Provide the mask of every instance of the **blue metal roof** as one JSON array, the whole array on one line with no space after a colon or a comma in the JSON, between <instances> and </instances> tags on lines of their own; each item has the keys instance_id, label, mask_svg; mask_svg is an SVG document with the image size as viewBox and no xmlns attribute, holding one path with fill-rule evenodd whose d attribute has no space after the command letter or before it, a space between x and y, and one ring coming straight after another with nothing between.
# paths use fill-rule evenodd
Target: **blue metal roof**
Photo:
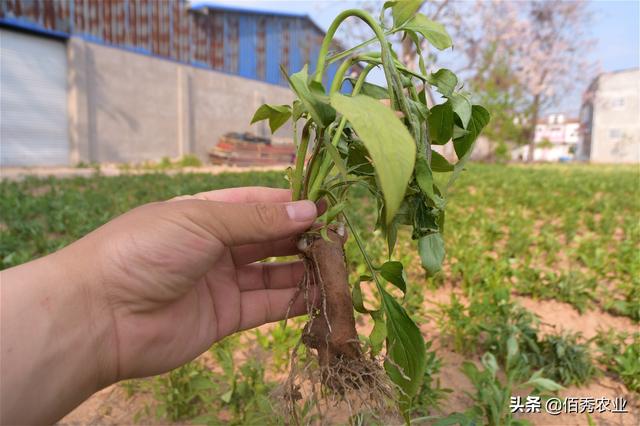
<instances>
[{"instance_id":1,"label":"blue metal roof","mask_svg":"<svg viewBox=\"0 0 640 426\"><path fill-rule=\"evenodd\" d=\"M190 10L195 11L203 11L208 9L234 13L244 13L260 15L266 15L287 18L294 18L305 19L311 24L320 32L324 34L326 31L317 24L307 13L276 10L272 9L248 7L237 5L230 5L226 3L221 3L214 0L201 0L190 6Z\"/></svg>"},{"instance_id":2,"label":"blue metal roof","mask_svg":"<svg viewBox=\"0 0 640 426\"><path fill-rule=\"evenodd\" d=\"M267 14L273 16L291 17L300 18L306 18L311 19L308 14L276 10L256 8L251 8L238 5L231 5L209 0L203 0L191 5L190 10L200 10L209 9L220 10L230 12L240 13Z\"/></svg>"}]
</instances>

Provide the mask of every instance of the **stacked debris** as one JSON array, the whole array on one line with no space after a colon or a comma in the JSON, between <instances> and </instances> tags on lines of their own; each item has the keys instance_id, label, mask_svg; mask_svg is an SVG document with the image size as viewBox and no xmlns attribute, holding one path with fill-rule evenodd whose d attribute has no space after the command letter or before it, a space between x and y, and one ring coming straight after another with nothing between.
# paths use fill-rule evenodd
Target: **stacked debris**
<instances>
[{"instance_id":1,"label":"stacked debris","mask_svg":"<svg viewBox=\"0 0 640 426\"><path fill-rule=\"evenodd\" d=\"M209 156L212 164L219 165L253 166L260 165L268 165L291 164L295 161L295 146L291 144L273 145L270 139L253 135L249 133L242 134L233 132L225 135L221 138L218 144L209 151Z\"/></svg>"}]
</instances>

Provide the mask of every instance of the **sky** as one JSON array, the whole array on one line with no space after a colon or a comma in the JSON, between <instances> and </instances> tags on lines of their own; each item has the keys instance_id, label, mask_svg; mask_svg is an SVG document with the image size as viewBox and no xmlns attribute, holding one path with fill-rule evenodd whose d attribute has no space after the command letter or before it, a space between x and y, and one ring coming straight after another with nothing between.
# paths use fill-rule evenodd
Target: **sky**
<instances>
[{"instance_id":1,"label":"sky","mask_svg":"<svg viewBox=\"0 0 640 426\"><path fill-rule=\"evenodd\" d=\"M640 67L640 0L590 0L588 6L593 15L593 22L590 35L596 42L592 51L588 53L590 58L598 62L600 71L606 72ZM264 0L260 1L252 0L192 0L192 4L196 5L205 3L229 5L239 7L271 11L303 13L307 14L322 28L326 30L335 16L341 11L345 9L357 6L363 2L355 0ZM586 87L583 85L567 95L562 103L552 108L556 112L565 112L571 114L577 114L580 106L582 90Z\"/></svg>"}]
</instances>

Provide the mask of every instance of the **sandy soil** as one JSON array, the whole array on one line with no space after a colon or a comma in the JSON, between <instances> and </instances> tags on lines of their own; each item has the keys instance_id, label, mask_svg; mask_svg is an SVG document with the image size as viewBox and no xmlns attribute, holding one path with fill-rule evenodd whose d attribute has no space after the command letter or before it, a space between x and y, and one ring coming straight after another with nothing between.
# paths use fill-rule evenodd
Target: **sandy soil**
<instances>
[{"instance_id":1,"label":"sandy soil","mask_svg":"<svg viewBox=\"0 0 640 426\"><path fill-rule=\"evenodd\" d=\"M539 316L542 322L542 331L564 330L580 332L587 338L593 337L599 328L631 331L638 330L638 326L632 323L628 318L612 316L599 310L594 310L581 315L570 305L555 301L541 301L519 296L517 300L525 307ZM120 424L133 424L135 414L143 410L146 404L153 404L152 396L143 394L136 394L128 400L125 390L117 384L100 391L63 419L59 424L64 425L95 424L109 425ZM464 393L473 391L472 385L459 369L466 358L450 350L440 342L438 329L433 319L430 319L420 327L426 338L433 341L432 347L443 360L443 367L438 377L443 388L453 389L442 406L442 415L467 409L472 403L471 398ZM640 425L640 401L638 397L627 390L623 384L604 374L585 387L570 387L560 393L560 397L588 397L613 399L623 396L628 402L626 414L596 413L590 415L597 425ZM522 414L521 416L536 425L586 425L588 422L586 414L563 414L556 416L545 414ZM434 290L427 290L425 296L425 309L433 310L437 303L447 303L454 288L447 286ZM139 422L145 424L162 424L150 416L141 416ZM365 333L370 327L364 323L359 331ZM263 326L260 331L267 332L271 326ZM211 359L205 354L206 363L211 363Z\"/></svg>"}]
</instances>

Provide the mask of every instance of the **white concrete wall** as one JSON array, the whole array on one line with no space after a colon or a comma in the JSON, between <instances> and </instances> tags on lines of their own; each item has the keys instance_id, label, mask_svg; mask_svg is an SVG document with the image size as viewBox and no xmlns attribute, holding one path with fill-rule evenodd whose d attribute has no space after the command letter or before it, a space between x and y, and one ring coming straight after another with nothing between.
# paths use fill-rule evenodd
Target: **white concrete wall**
<instances>
[{"instance_id":1,"label":"white concrete wall","mask_svg":"<svg viewBox=\"0 0 640 426\"><path fill-rule=\"evenodd\" d=\"M590 161L598 163L640 163L640 69L622 72L604 74L599 78L598 85L595 95L592 134L592 141Z\"/></svg>"},{"instance_id":2,"label":"white concrete wall","mask_svg":"<svg viewBox=\"0 0 640 426\"><path fill-rule=\"evenodd\" d=\"M196 68L178 63L87 42L78 38L71 38L68 46L69 68L69 120L72 155L72 162L132 162L179 156L193 152L206 160L206 152L227 132L249 132L268 137L270 131L264 122L250 126L250 119L261 103L289 104L293 98L289 89L257 81L213 71ZM290 127L279 131L276 137L280 139L289 137Z\"/></svg>"}]
</instances>

